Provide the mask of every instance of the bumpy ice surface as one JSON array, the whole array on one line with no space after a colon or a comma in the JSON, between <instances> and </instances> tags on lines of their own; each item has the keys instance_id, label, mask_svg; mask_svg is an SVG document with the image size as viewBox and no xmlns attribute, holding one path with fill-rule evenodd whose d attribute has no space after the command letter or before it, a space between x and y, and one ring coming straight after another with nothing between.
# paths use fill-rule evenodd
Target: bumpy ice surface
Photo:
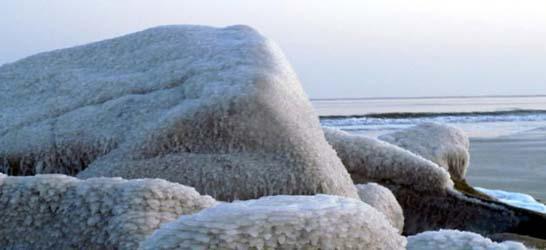
<instances>
[{"instance_id":1,"label":"bumpy ice surface","mask_svg":"<svg viewBox=\"0 0 546 250\"><path fill-rule=\"evenodd\" d=\"M211 206L217 203L209 196L202 196L192 188L158 179L124 180L120 178L94 178L83 181L75 178L61 175L41 175L30 177L10 177L0 174L0 224L0 247L11 249L135 249L141 241L159 227L160 223L173 220L184 214L190 214Z\"/></svg>"},{"instance_id":2,"label":"bumpy ice surface","mask_svg":"<svg viewBox=\"0 0 546 250\"><path fill-rule=\"evenodd\" d=\"M453 230L441 230L437 231L431 231L408 237L408 243L407 250L436 250L440 249L459 250L523 250L527 249L523 244L510 241L506 241L501 243L497 243L476 233Z\"/></svg>"},{"instance_id":3,"label":"bumpy ice surface","mask_svg":"<svg viewBox=\"0 0 546 250\"><path fill-rule=\"evenodd\" d=\"M529 228L539 227L546 219L523 211L516 212L509 207L494 203L466 197L457 191L453 189L453 183L448 172L436 164L400 147L376 139L358 135L352 135L335 129L323 128L328 142L332 144L356 183L376 182L389 188L396 197L404 212L404 234L411 234L444 228L453 228L471 230L485 234L504 232L519 233L541 238L543 233L539 231L528 232Z\"/></svg>"},{"instance_id":4,"label":"bumpy ice surface","mask_svg":"<svg viewBox=\"0 0 546 250\"><path fill-rule=\"evenodd\" d=\"M401 147L432 161L449 171L451 177L455 180L463 180L469 163L469 140L465 133L460 129L449 125L434 123L423 123L408 129L384 135L378 138Z\"/></svg>"},{"instance_id":5,"label":"bumpy ice surface","mask_svg":"<svg viewBox=\"0 0 546 250\"><path fill-rule=\"evenodd\" d=\"M402 209L396 198L390 190L382 186L375 183L369 183L363 184L356 185L361 200L373 207L380 212L384 214L391 224L392 225L401 232L403 231L404 223L404 217Z\"/></svg>"},{"instance_id":6,"label":"bumpy ice surface","mask_svg":"<svg viewBox=\"0 0 546 250\"><path fill-rule=\"evenodd\" d=\"M346 168L350 172L355 183L379 182L380 183L386 181L396 185L409 187L416 190L442 190L453 185L448 172L434 163L406 150L391 144L376 139L363 136L350 134L343 131L324 127L325 135L329 143L334 147Z\"/></svg>"},{"instance_id":7,"label":"bumpy ice surface","mask_svg":"<svg viewBox=\"0 0 546 250\"><path fill-rule=\"evenodd\" d=\"M247 199L276 194L306 194L325 193L357 198L356 189L338 157L325 140L318 119L301 87L298 79L282 52L273 42L247 26L234 26L223 28L183 25L158 27L116 38L86 45L43 53L0 67L0 166L4 171L14 175L41 173L64 173L84 178L106 176L132 178L160 178L194 187L200 192L222 200Z\"/></svg>"},{"instance_id":8,"label":"bumpy ice surface","mask_svg":"<svg viewBox=\"0 0 546 250\"><path fill-rule=\"evenodd\" d=\"M182 249L192 247L196 249L245 249L249 248L266 249L405 249L406 241L404 237L399 235L396 229L392 227L383 214L366 204L355 199L326 195L304 196L281 196L264 197L257 200L229 203L224 203L189 216L182 216L178 220L163 225L141 244L141 249Z\"/></svg>"}]
</instances>

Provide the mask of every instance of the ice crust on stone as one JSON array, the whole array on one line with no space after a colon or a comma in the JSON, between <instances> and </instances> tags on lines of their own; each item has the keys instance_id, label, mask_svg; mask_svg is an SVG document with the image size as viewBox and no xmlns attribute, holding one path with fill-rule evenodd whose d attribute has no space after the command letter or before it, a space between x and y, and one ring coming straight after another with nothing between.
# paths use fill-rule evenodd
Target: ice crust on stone
<instances>
[{"instance_id":1,"label":"ice crust on stone","mask_svg":"<svg viewBox=\"0 0 546 250\"><path fill-rule=\"evenodd\" d=\"M408 186L416 190L443 190L453 185L448 172L440 167L436 164L417 155L409 151L383 141L359 135L354 135L340 130L324 127L323 129L327 140L334 148L338 155L356 183L378 182L383 185L385 182L403 186Z\"/></svg>"},{"instance_id":2,"label":"ice crust on stone","mask_svg":"<svg viewBox=\"0 0 546 250\"><path fill-rule=\"evenodd\" d=\"M406 241L405 237L399 235L396 229L392 227L383 214L360 200L336 196L318 194L314 196L290 196L284 195L263 197L259 199L229 203L223 203L189 216L182 216L174 222L164 224L141 244L141 249L295 249L405 249Z\"/></svg>"},{"instance_id":3,"label":"ice crust on stone","mask_svg":"<svg viewBox=\"0 0 546 250\"><path fill-rule=\"evenodd\" d=\"M400 233L403 231L404 223L404 218L403 211L400 205L391 191L387 188L377 184L378 183L368 183L366 184L360 184L356 185L357 189L359 195L361 200L373 207L380 212L384 214L394 228L395 227Z\"/></svg>"},{"instance_id":4,"label":"ice crust on stone","mask_svg":"<svg viewBox=\"0 0 546 250\"><path fill-rule=\"evenodd\" d=\"M497 243L476 233L454 230L441 230L437 231L427 231L407 238L408 241L407 250L436 250L440 249L461 250L526 250L527 248L521 243L510 241L506 241L501 243Z\"/></svg>"},{"instance_id":5,"label":"ice crust on stone","mask_svg":"<svg viewBox=\"0 0 546 250\"><path fill-rule=\"evenodd\" d=\"M380 136L379 139L401 147L434 162L445 169L448 170L453 180L463 180L469 163L469 150L470 142L464 131L458 128L449 125L429 122L417 125L413 127L392 133Z\"/></svg>"},{"instance_id":6,"label":"ice crust on stone","mask_svg":"<svg viewBox=\"0 0 546 250\"><path fill-rule=\"evenodd\" d=\"M158 27L116 38L86 45L39 54L0 67L0 166L3 172L15 175L42 173L62 173L86 177L159 178L195 187L198 191L221 200L248 199L277 194L308 194L323 193L358 198L357 192L347 172L331 147L325 140L317 116L304 93L297 77L282 52L273 42L246 26L216 28L201 26L182 25Z\"/></svg>"},{"instance_id":7,"label":"ice crust on stone","mask_svg":"<svg viewBox=\"0 0 546 250\"><path fill-rule=\"evenodd\" d=\"M94 178L82 180L62 175L40 175L29 177L13 177L0 174L0 237L0 246L4 249L136 249L141 241L159 227L161 223L174 220L181 215L193 213L216 204L215 200L209 196L202 196L193 188L157 179L126 180L119 178Z\"/></svg>"},{"instance_id":8,"label":"ice crust on stone","mask_svg":"<svg viewBox=\"0 0 546 250\"><path fill-rule=\"evenodd\" d=\"M453 183L448 172L435 163L404 149L380 140L359 135L354 135L334 129L324 128L325 134L327 139L335 149L354 180L358 184L372 182L376 182L387 187L392 191L403 210L404 216L404 234L415 234L420 232L447 228L473 231L484 234L490 234L502 232L520 233L541 238L543 233L539 231L530 231L526 229L537 227L546 220L535 214L515 210L502 204L467 197L453 188Z\"/></svg>"},{"instance_id":9,"label":"ice crust on stone","mask_svg":"<svg viewBox=\"0 0 546 250\"><path fill-rule=\"evenodd\" d=\"M546 205L537 201L530 195L521 193L504 191L502 190L489 189L478 187L476 189L491 196L492 197L496 198L505 203L518 207L529 209L537 212L546 214Z\"/></svg>"}]
</instances>

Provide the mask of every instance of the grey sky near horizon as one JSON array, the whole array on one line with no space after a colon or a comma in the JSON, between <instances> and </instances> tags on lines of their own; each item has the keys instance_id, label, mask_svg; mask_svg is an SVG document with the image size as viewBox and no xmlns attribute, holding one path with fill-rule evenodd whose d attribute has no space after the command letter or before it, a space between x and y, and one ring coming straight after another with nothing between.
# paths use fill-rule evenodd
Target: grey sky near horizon
<instances>
[{"instance_id":1,"label":"grey sky near horizon","mask_svg":"<svg viewBox=\"0 0 546 250\"><path fill-rule=\"evenodd\" d=\"M36 53L83 44L130 33L154 26L169 24L196 24L222 26L245 24L255 28L278 43L297 72L306 91L311 98L444 96L487 95L533 95L546 94L546 1L538 0L388 0L332 1L291 0L265 1L240 0L222 1L201 0L197 1L175 0L170 1L110 0L83 1L61 0L1 0L0 5L0 64L11 62Z\"/></svg>"}]
</instances>

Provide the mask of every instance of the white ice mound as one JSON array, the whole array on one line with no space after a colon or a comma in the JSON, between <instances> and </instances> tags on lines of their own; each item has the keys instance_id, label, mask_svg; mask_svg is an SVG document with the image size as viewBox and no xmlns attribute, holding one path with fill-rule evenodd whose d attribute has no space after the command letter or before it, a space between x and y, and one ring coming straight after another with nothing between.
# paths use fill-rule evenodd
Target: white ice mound
<instances>
[{"instance_id":1,"label":"white ice mound","mask_svg":"<svg viewBox=\"0 0 546 250\"><path fill-rule=\"evenodd\" d=\"M257 200L251 200L240 202L224 203L189 216L181 216L178 220L163 225L141 244L141 249L187 249L191 247L195 249L390 249L405 249L406 241L404 237L399 235L396 229L392 227L383 215L365 203L355 199L326 195L304 196L290 196L282 195L263 197Z\"/></svg>"},{"instance_id":2,"label":"white ice mound","mask_svg":"<svg viewBox=\"0 0 546 250\"><path fill-rule=\"evenodd\" d=\"M416 190L442 190L453 185L450 179L448 172L438 166L434 163L408 151L391 144L372 138L363 136L350 134L346 132L330 128L324 127L324 132L328 141L334 148L352 177L355 183L362 183L373 182L384 183L386 182L402 186L410 187Z\"/></svg>"},{"instance_id":3,"label":"white ice mound","mask_svg":"<svg viewBox=\"0 0 546 250\"><path fill-rule=\"evenodd\" d=\"M190 214L211 206L217 203L209 196L201 196L193 188L157 179L124 180L120 178L92 178L85 181L62 175L41 175L30 177L10 177L0 174L0 247L10 249L133 249L164 222L173 220L184 214Z\"/></svg>"},{"instance_id":4,"label":"white ice mound","mask_svg":"<svg viewBox=\"0 0 546 250\"><path fill-rule=\"evenodd\" d=\"M413 236L409 236L407 250L436 250L440 249L459 250L516 250L523 250L527 249L523 244L511 241L506 241L501 243L497 243L476 233L453 230L441 230L437 231L428 231Z\"/></svg>"},{"instance_id":5,"label":"white ice mound","mask_svg":"<svg viewBox=\"0 0 546 250\"><path fill-rule=\"evenodd\" d=\"M211 195L222 200L247 199L276 194L306 194L325 193L358 198L356 190L347 172L331 147L325 140L318 119L301 87L298 79L282 52L275 44L251 28L244 26L221 28L182 25L158 27L113 39L72 48L43 53L0 67L0 165L16 174L59 172L73 174L88 166L79 176L83 178L106 176L132 178L159 178L195 187L199 192Z\"/></svg>"},{"instance_id":6,"label":"white ice mound","mask_svg":"<svg viewBox=\"0 0 546 250\"><path fill-rule=\"evenodd\" d=\"M363 201L373 207L380 212L384 214L394 228L395 227L400 233L403 231L404 223L404 216L403 211L400 205L397 201L393 193L387 188L382 186L375 183L369 183L363 184L356 185L358 193L362 201Z\"/></svg>"},{"instance_id":7,"label":"white ice mound","mask_svg":"<svg viewBox=\"0 0 546 250\"><path fill-rule=\"evenodd\" d=\"M527 209L546 214L546 205L536 200L530 195L522 193L504 191L502 190L488 189L476 187L477 190L497 199L505 203L518 207Z\"/></svg>"},{"instance_id":8,"label":"white ice mound","mask_svg":"<svg viewBox=\"0 0 546 250\"><path fill-rule=\"evenodd\" d=\"M401 147L432 161L449 171L451 177L455 180L463 180L469 163L469 140L465 133L460 129L449 125L434 123L423 123L408 129L381 136L378 138Z\"/></svg>"}]
</instances>

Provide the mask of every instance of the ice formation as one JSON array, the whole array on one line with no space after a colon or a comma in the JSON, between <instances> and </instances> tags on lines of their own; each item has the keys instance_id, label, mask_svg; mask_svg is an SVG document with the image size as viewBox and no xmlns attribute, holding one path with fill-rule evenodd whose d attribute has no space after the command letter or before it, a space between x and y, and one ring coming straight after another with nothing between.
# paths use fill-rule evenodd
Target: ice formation
<instances>
[{"instance_id":1,"label":"ice formation","mask_svg":"<svg viewBox=\"0 0 546 250\"><path fill-rule=\"evenodd\" d=\"M324 193L357 198L357 192L347 172L331 147L325 140L318 119L301 87L298 79L282 52L273 42L247 26L234 26L223 28L181 25L159 27L96 43L39 54L0 67L0 165L4 172L16 175L52 172L74 174L85 168L78 176L82 178L106 176L129 178L160 178L194 187L200 192L222 200L247 199L276 194L307 194Z\"/></svg>"},{"instance_id":2,"label":"ice formation","mask_svg":"<svg viewBox=\"0 0 546 250\"><path fill-rule=\"evenodd\" d=\"M175 221L164 224L141 244L141 249L187 249L191 247L195 249L390 249L405 249L406 239L398 233L381 213L365 203L355 199L328 195L302 196L292 196L281 195L264 197L254 200L220 204L189 216L182 216Z\"/></svg>"},{"instance_id":3,"label":"ice formation","mask_svg":"<svg viewBox=\"0 0 546 250\"><path fill-rule=\"evenodd\" d=\"M440 249L461 250L518 250L526 250L527 248L521 243L511 241L507 241L500 243L493 242L493 241L478 234L470 232L464 232L456 230L441 230L437 231L430 231L407 237L408 242L407 249L410 250L436 250Z\"/></svg>"},{"instance_id":4,"label":"ice formation","mask_svg":"<svg viewBox=\"0 0 546 250\"><path fill-rule=\"evenodd\" d=\"M327 139L337 152L338 155L356 183L361 183L374 182L383 183L387 182L402 186L407 186L417 190L441 190L453 185L450 179L448 172L438 166L434 163L399 147L376 139L357 135L353 135L343 131L325 127L324 132Z\"/></svg>"},{"instance_id":5,"label":"ice formation","mask_svg":"<svg viewBox=\"0 0 546 250\"><path fill-rule=\"evenodd\" d=\"M382 186L375 183L369 183L363 184L356 185L361 200L373 207L380 212L384 214L394 228L395 227L400 233L403 231L404 223L404 217L402 209L396 198L390 190Z\"/></svg>"},{"instance_id":6,"label":"ice formation","mask_svg":"<svg viewBox=\"0 0 546 250\"><path fill-rule=\"evenodd\" d=\"M432 161L449 171L452 179L456 181L464 179L469 162L469 140L465 133L461 129L448 125L428 122L418 125L408 129L380 136L379 139L383 140L403 148Z\"/></svg>"},{"instance_id":7,"label":"ice formation","mask_svg":"<svg viewBox=\"0 0 546 250\"><path fill-rule=\"evenodd\" d=\"M403 209L404 217L404 234L415 234L420 232L445 228L453 229L468 230L484 234L491 234L505 232L526 235L542 239L546 239L546 231L541 229L546 223L546 216L538 213L509 206L503 203L475 198L470 198L453 189L452 182L448 172L434 163L406 150L383 141L358 135L354 135L334 129L324 128L326 137L336 151L356 183L376 182L390 189Z\"/></svg>"},{"instance_id":8,"label":"ice formation","mask_svg":"<svg viewBox=\"0 0 546 250\"><path fill-rule=\"evenodd\" d=\"M0 174L0 246L5 249L133 249L164 222L174 220L181 215L194 213L217 203L209 196L202 196L192 188L158 179L124 180L120 178L94 178L82 180L62 175L40 175L29 177L10 177Z\"/></svg>"},{"instance_id":9,"label":"ice formation","mask_svg":"<svg viewBox=\"0 0 546 250\"><path fill-rule=\"evenodd\" d=\"M538 212L546 214L546 205L536 200L530 195L521 193L511 192L500 190L495 190L476 187L476 189L491 196L496 198L505 203L518 207L529 209Z\"/></svg>"}]
</instances>

